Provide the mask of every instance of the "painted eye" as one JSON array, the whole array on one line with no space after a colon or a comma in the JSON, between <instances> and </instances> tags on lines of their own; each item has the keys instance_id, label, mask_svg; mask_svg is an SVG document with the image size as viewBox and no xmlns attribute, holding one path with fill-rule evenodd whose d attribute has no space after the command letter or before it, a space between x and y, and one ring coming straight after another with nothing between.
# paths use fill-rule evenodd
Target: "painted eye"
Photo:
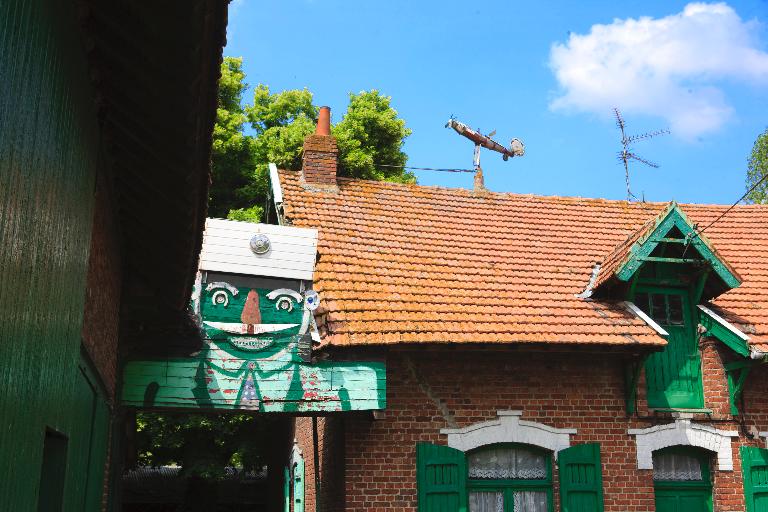
<instances>
[{"instance_id":1,"label":"painted eye","mask_svg":"<svg viewBox=\"0 0 768 512\"><path fill-rule=\"evenodd\" d=\"M220 290L213 293L211 300L214 306L220 305L224 307L228 306L229 299L227 294L224 290Z\"/></svg>"},{"instance_id":2,"label":"painted eye","mask_svg":"<svg viewBox=\"0 0 768 512\"><path fill-rule=\"evenodd\" d=\"M279 311L291 312L293 308L293 300L289 297L283 297L279 298L276 303L276 309Z\"/></svg>"},{"instance_id":3,"label":"painted eye","mask_svg":"<svg viewBox=\"0 0 768 512\"><path fill-rule=\"evenodd\" d=\"M216 290L211 297L211 301L214 306L220 306L227 307L229 302L229 296L227 292L233 296L237 296L239 292L237 288L225 282L215 282L207 284L206 291L210 292Z\"/></svg>"}]
</instances>

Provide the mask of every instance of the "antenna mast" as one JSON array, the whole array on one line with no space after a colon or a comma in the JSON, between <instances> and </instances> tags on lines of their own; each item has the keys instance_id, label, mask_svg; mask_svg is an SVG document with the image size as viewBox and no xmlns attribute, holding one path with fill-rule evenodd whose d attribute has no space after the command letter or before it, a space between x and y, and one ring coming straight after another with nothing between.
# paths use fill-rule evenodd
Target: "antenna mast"
<instances>
[{"instance_id":1,"label":"antenna mast","mask_svg":"<svg viewBox=\"0 0 768 512\"><path fill-rule=\"evenodd\" d=\"M620 129L622 149L618 155L619 161L623 162L625 173L627 196L627 201L631 201L633 198L637 199L631 191L630 185L629 164L629 160L634 160L644 164L653 168L659 168L658 164L647 160L635 154L632 150L630 146L633 142L649 139L657 136L669 134L671 132L666 129L658 130L637 135L627 136L625 130L626 124L618 108L613 108L617 126Z\"/></svg>"}]
</instances>

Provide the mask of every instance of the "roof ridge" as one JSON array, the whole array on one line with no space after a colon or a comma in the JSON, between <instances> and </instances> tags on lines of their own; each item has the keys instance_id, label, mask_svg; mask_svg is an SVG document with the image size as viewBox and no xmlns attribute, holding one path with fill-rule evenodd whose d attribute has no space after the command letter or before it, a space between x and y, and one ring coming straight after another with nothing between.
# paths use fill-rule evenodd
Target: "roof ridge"
<instances>
[{"instance_id":1,"label":"roof ridge","mask_svg":"<svg viewBox=\"0 0 768 512\"><path fill-rule=\"evenodd\" d=\"M646 205L652 207L676 205L682 208L688 207L703 208L729 208L730 204L710 203L679 203L675 199L667 200L634 202L623 199L612 199L600 197L574 196L565 195L526 193L507 191L497 191L487 190L482 193L478 193L470 189L462 187L451 187L439 185L424 185L416 183L405 183L364 179L340 176L336 179L341 183L366 184L380 188L405 189L411 189L415 188L449 192L450 193L460 193L469 198L475 197L479 198L491 196L496 197L511 197L560 202L565 201L586 201L612 204L619 206L635 207ZM768 209L768 204L739 204L734 207L740 209ZM285 169L279 169L279 173L289 173L297 175L301 172Z\"/></svg>"}]
</instances>

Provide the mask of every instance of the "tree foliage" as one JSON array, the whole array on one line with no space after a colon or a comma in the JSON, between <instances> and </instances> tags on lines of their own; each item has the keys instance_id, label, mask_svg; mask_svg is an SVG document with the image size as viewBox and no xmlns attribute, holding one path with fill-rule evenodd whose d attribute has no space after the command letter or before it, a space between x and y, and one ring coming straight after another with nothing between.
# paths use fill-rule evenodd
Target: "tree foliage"
<instances>
[{"instance_id":1,"label":"tree foliage","mask_svg":"<svg viewBox=\"0 0 768 512\"><path fill-rule=\"evenodd\" d=\"M154 413L137 413L137 431L136 438L139 465L157 466L166 465L181 465L183 475L215 479L224 476L225 466L237 467L249 471L261 468L265 463L264 455L269 438L268 432L269 422L265 417L233 413L219 415Z\"/></svg>"},{"instance_id":2,"label":"tree foliage","mask_svg":"<svg viewBox=\"0 0 768 512\"><path fill-rule=\"evenodd\" d=\"M269 188L268 162L275 163L280 169L300 170L304 138L314 131L319 109L313 102L313 95L308 89L290 90L273 93L267 85L259 84L254 88L252 103L243 103L243 95L248 87L240 58L225 57L222 67L212 161L213 167L213 181L210 194L209 215L217 217L226 217L234 220L257 221L262 218ZM401 167L407 162L407 155L402 151L403 142L412 132L391 105L391 98L373 90L349 94L350 104L340 122L332 128L339 147L339 174L348 177L409 183L415 182L415 176Z\"/></svg>"},{"instance_id":3,"label":"tree foliage","mask_svg":"<svg viewBox=\"0 0 768 512\"><path fill-rule=\"evenodd\" d=\"M243 133L244 126L247 121L247 116L242 104L242 95L247 88L241 58L226 57L221 66L221 77L219 82L217 116L213 134L212 155L212 183L210 191L209 216L216 217L226 217L229 210L235 208L246 208L251 206L254 163L253 138Z\"/></svg>"},{"instance_id":4,"label":"tree foliage","mask_svg":"<svg viewBox=\"0 0 768 512\"><path fill-rule=\"evenodd\" d=\"M376 89L369 91L364 91L357 94L351 93L348 109L341 121L333 129L332 133L336 137L339 150L340 175L363 179L409 183L416 183L415 175L401 167L407 163L407 156L402 150L403 141L412 133L406 126L405 121L399 118L397 113L391 106L391 97L381 95Z\"/></svg>"},{"instance_id":5,"label":"tree foliage","mask_svg":"<svg viewBox=\"0 0 768 512\"><path fill-rule=\"evenodd\" d=\"M757 137L748 161L747 182L748 189L756 184L768 174L768 127L764 132ZM748 201L756 203L768 203L768 178L759 185L747 197Z\"/></svg>"}]
</instances>

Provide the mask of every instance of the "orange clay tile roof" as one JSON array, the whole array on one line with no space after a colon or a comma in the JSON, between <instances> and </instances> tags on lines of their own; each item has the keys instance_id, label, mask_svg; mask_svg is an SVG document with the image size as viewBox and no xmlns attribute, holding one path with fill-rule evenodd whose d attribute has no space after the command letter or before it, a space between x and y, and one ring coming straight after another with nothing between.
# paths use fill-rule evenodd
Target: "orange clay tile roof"
<instances>
[{"instance_id":1,"label":"orange clay tile roof","mask_svg":"<svg viewBox=\"0 0 768 512\"><path fill-rule=\"evenodd\" d=\"M534 343L636 345L662 345L666 342L642 321L626 311L620 304L576 298L588 285L594 267L664 208L666 203L629 203L625 201L475 192L467 190L355 180L339 178L338 191L307 189L299 180L299 172L279 171L286 220L293 225L320 229L314 287L320 293L324 343L337 346L419 343ZM713 305L752 337L753 343L768 343L768 206L740 205L706 232L710 241L743 278L743 285L720 296ZM693 221L705 226L725 210L725 206L679 205Z\"/></svg>"}]
</instances>

